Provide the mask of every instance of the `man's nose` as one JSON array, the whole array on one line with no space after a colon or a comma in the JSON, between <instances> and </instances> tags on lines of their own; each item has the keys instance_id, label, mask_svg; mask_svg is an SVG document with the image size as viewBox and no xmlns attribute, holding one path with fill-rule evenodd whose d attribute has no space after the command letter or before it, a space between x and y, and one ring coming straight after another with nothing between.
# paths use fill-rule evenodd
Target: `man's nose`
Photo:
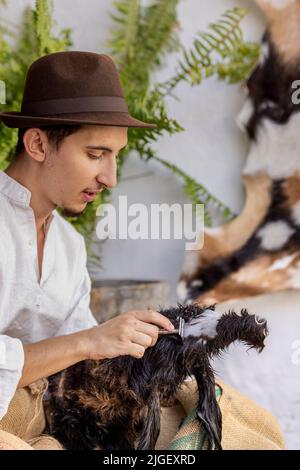
<instances>
[{"instance_id":1,"label":"man's nose","mask_svg":"<svg viewBox=\"0 0 300 470\"><path fill-rule=\"evenodd\" d=\"M101 169L103 170L97 175L97 180L108 188L110 189L116 186L117 182L117 164L116 159L112 159L108 161L107 160L105 167Z\"/></svg>"}]
</instances>

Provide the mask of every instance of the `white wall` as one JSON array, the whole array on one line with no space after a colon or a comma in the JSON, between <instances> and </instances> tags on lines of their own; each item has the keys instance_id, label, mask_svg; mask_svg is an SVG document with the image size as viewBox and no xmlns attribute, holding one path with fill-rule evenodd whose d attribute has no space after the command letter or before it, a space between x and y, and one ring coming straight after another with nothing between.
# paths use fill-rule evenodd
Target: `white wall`
<instances>
[{"instance_id":1,"label":"white wall","mask_svg":"<svg viewBox=\"0 0 300 470\"><path fill-rule=\"evenodd\" d=\"M245 200L240 175L247 153L247 141L235 125L235 118L243 102L243 92L240 86L232 86L210 79L198 87L192 88L182 83L176 91L180 101L169 100L170 113L186 128L185 132L172 137L164 136L158 143L157 148L159 156L175 163L203 183L235 212L239 212ZM300 339L300 293L294 292L265 296L246 300L239 303L255 312L267 317L271 331L267 347L260 357L234 346L224 361L216 361L216 369L223 378L240 389L274 413L280 421L286 437L289 448L300 448L300 403L298 390L300 385L300 365L293 365L291 358L293 341ZM91 273L98 278L136 278L169 280L173 287L173 300L175 301L175 285L180 273L184 252L184 242L176 241L107 241L103 247L103 271ZM73 27L74 49L108 53L106 45L112 23L109 14L112 8L112 2L107 0L90 0L86 2L79 0L55 0L55 16L60 27ZM125 168L123 176L113 196L127 194L129 202L187 202L177 178L155 163L145 164L132 155ZM179 15L181 40L187 47L192 41L197 31L205 29L208 23L216 19L225 9L237 5L250 7L250 12L243 24L246 38L259 40L264 27L264 20L251 0L180 0ZM7 18L18 23L22 7L34 1L10 0ZM168 78L174 69L175 57L170 57L165 69L156 78ZM148 173L153 172L138 179L125 179L134 175ZM219 305L219 310L225 310L228 305Z\"/></svg>"},{"instance_id":2,"label":"white wall","mask_svg":"<svg viewBox=\"0 0 300 470\"><path fill-rule=\"evenodd\" d=\"M174 163L207 187L215 195L237 214L243 206L244 196L240 175L247 153L248 142L235 125L235 118L242 104L244 95L241 86L230 86L211 78L198 87L192 87L184 83L179 85L176 91L179 101L168 99L169 113L187 130L172 137L166 135L160 139L156 147L158 156ZM128 278L161 279L168 280L172 287L172 300L176 299L176 283L181 270L184 252L184 241L113 240L106 242L103 251L103 272L90 271L93 276L99 278ZM129 202L143 202L147 204L154 202L180 203L189 202L183 192L181 182L171 173L155 163L144 164L133 155L125 166L123 177L114 193L115 198L126 193ZM253 6L251 1L217 0L213 1L181 0L178 15L180 23L180 37L183 44L188 47L192 42L197 32L206 29L208 23L215 20L227 9L237 5L251 7L251 12L243 23L246 36L251 40L260 39L263 29L263 21L259 11ZM174 55L168 59L165 69L155 75L157 80L164 80L173 75L178 56ZM154 174L134 180L125 180L131 175L143 174L150 171ZM111 2L102 2L109 6Z\"/></svg>"},{"instance_id":3,"label":"white wall","mask_svg":"<svg viewBox=\"0 0 300 470\"><path fill-rule=\"evenodd\" d=\"M232 345L224 356L213 363L216 374L267 409L276 415L280 423L289 449L300 449L300 364L299 360L300 330L300 318L299 314L300 300L300 294L298 290L288 292L254 297L229 304L219 304L216 310L223 312L233 307L237 309L248 308L249 312L257 314L267 319L269 330L269 335L265 342L266 346L262 353L258 354L252 350L247 352L246 347L239 344ZM296 346L298 351L296 356Z\"/></svg>"},{"instance_id":4,"label":"white wall","mask_svg":"<svg viewBox=\"0 0 300 470\"><path fill-rule=\"evenodd\" d=\"M235 118L243 102L243 92L240 86L230 86L211 78L198 87L191 87L186 84L180 84L176 90L179 101L169 99L168 104L170 113L187 130L170 138L167 134L158 141L157 148L158 156L174 163L207 187L215 195L236 213L243 207L244 195L240 175L247 153L247 140L240 132L235 123ZM172 301L176 299L176 284L181 268L184 252L184 241L128 240L112 241L106 242L102 250L102 270L89 270L94 278L136 278L169 280L172 287ZM84 50L109 53L107 45L113 24L109 14L114 9L110 0L89 0L88 3L81 0L54 0L54 15L58 28L70 26L73 30L74 50ZM133 154L125 165L122 177L114 193L114 201L120 195L126 194L129 202L143 202L148 205L153 202L180 203L189 202L182 189L181 181L170 172L154 162L146 164ZM181 41L186 46L191 45L196 33L206 28L209 22L216 20L225 10L236 5L250 7L250 12L243 25L247 38L255 40L260 38L263 30L263 19L251 0L181 0L178 11ZM22 10L27 5L34 5L34 0L9 0L6 18L18 25ZM174 73L177 55L168 57L166 68L156 75L157 80L167 79ZM140 175L149 174L135 180L130 178L135 175Z\"/></svg>"}]
</instances>

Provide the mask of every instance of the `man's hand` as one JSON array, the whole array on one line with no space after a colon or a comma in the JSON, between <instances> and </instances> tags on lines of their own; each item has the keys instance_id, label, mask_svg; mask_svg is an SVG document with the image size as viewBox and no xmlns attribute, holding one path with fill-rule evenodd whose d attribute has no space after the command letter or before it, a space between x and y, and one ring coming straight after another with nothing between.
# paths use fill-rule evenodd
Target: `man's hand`
<instances>
[{"instance_id":1,"label":"man's hand","mask_svg":"<svg viewBox=\"0 0 300 470\"><path fill-rule=\"evenodd\" d=\"M142 358L147 347L154 346L157 340L158 336L159 327L171 331L174 327L166 317L155 311L151 310L140 310L136 311L131 311L121 314L106 322L90 329L80 332L83 336L86 359L92 359L97 360L107 358L113 358L122 355L130 355L136 358Z\"/></svg>"},{"instance_id":2,"label":"man's hand","mask_svg":"<svg viewBox=\"0 0 300 470\"><path fill-rule=\"evenodd\" d=\"M23 387L43 377L47 377L85 359L96 359L113 358L122 355L130 355L136 358L141 358L144 354L146 348L155 344L157 340L159 327L169 330L173 330L173 326L166 317L155 311L146 310L144 311L131 311L120 315L98 326L71 334L51 338L30 344L23 344L24 352L24 366L18 388Z\"/></svg>"}]
</instances>

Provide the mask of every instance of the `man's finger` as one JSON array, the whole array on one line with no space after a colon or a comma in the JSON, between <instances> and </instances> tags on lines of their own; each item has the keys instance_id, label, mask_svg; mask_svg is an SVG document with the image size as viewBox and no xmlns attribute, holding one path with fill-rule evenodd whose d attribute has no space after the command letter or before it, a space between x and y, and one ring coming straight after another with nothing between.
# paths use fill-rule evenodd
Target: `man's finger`
<instances>
[{"instance_id":1,"label":"man's finger","mask_svg":"<svg viewBox=\"0 0 300 470\"><path fill-rule=\"evenodd\" d=\"M150 336L140 332L136 331L133 335L131 340L133 344L134 343L144 347L145 349L151 346L153 341L153 338Z\"/></svg>"},{"instance_id":2,"label":"man's finger","mask_svg":"<svg viewBox=\"0 0 300 470\"><path fill-rule=\"evenodd\" d=\"M158 336L159 328L158 326L148 323L144 322L146 321L137 320L137 324L135 328L137 332L138 331L141 332L150 336L153 338L157 337Z\"/></svg>"},{"instance_id":3,"label":"man's finger","mask_svg":"<svg viewBox=\"0 0 300 470\"><path fill-rule=\"evenodd\" d=\"M173 330L175 328L174 327L167 317L164 316L158 312L153 310L142 310L140 311L136 311L136 318L145 322L151 323L169 331Z\"/></svg>"}]
</instances>

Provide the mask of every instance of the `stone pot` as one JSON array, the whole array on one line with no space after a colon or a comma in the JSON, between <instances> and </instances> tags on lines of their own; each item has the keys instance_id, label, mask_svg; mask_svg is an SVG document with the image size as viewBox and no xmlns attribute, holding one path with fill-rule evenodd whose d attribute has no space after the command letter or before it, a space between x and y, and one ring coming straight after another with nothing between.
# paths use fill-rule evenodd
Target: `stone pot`
<instances>
[{"instance_id":1,"label":"stone pot","mask_svg":"<svg viewBox=\"0 0 300 470\"><path fill-rule=\"evenodd\" d=\"M164 281L154 280L139 280L113 279L111 280L92 280L91 301L90 306L93 314L98 322L102 323L119 314L134 309L145 309L150 308L156 310L160 308L166 308L170 306L170 284Z\"/></svg>"}]
</instances>

